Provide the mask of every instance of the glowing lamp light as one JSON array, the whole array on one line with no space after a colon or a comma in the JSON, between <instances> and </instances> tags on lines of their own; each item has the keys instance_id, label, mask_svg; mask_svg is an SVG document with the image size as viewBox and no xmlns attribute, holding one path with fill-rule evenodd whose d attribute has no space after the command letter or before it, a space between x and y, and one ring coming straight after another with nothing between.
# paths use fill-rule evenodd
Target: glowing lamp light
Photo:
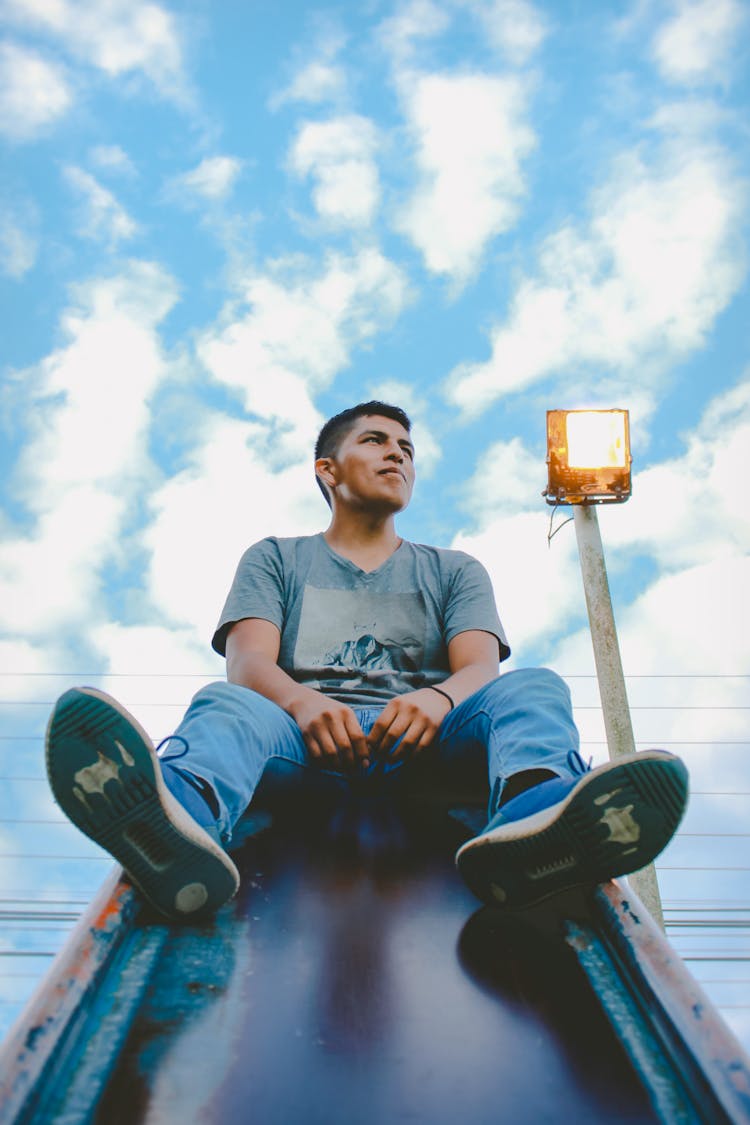
<instances>
[{"instance_id":1,"label":"glowing lamp light","mask_svg":"<svg viewBox=\"0 0 750 1125\"><path fill-rule=\"evenodd\" d=\"M544 495L549 504L594 504L623 502L631 495L631 463L628 410L553 410L547 412L547 448L548 482Z\"/></svg>"}]
</instances>

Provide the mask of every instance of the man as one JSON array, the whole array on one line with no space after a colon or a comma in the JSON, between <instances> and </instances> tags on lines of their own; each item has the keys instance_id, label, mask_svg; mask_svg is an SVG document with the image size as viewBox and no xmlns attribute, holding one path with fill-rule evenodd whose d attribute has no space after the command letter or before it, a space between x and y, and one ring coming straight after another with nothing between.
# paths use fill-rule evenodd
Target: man
<instances>
[{"instance_id":1,"label":"man","mask_svg":"<svg viewBox=\"0 0 750 1125\"><path fill-rule=\"evenodd\" d=\"M459 850L456 863L470 887L485 903L521 908L575 884L593 884L645 866L667 845L686 805L686 770L678 758L652 750L588 771L580 759L568 688L548 669L525 669L498 676L498 663L510 655L486 571L476 560L461 552L408 543L397 535L394 518L409 503L416 475L409 420L402 409L373 401L345 410L324 425L315 448L315 473L332 512L329 527L319 535L260 541L243 555L212 643L227 658L227 680L199 690L161 759L135 720L107 695L89 687L64 693L50 718L47 740L48 775L57 800L71 820L118 859L152 905L173 919L213 911L234 894L240 880L224 846L260 783L283 774L283 783L321 781L345 787L354 775L395 786L432 775L454 780L480 759L489 780L489 824Z\"/></svg>"}]
</instances>

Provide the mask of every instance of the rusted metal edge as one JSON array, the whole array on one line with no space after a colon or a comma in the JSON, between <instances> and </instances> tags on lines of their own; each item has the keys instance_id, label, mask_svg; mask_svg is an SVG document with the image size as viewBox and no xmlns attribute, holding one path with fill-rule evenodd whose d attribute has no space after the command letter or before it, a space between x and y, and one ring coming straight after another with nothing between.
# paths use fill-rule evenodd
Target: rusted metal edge
<instances>
[{"instance_id":1,"label":"rusted metal edge","mask_svg":"<svg viewBox=\"0 0 750 1125\"><path fill-rule=\"evenodd\" d=\"M59 1050L77 1015L94 994L113 956L124 940L141 908L139 898L122 876L121 868L115 867L77 923L26 1007L10 1030L0 1049L0 1122L17 1121L27 1100L41 1080L43 1073Z\"/></svg>"},{"instance_id":2,"label":"rusted metal edge","mask_svg":"<svg viewBox=\"0 0 750 1125\"><path fill-rule=\"evenodd\" d=\"M593 902L599 929L624 983L640 1001L642 1013L661 1042L662 1050L672 1055L673 1064L687 1083L708 1088L717 1105L734 1125L750 1125L750 1059L733 1033L651 917L641 901L626 881L613 881L596 889Z\"/></svg>"},{"instance_id":3,"label":"rusted metal edge","mask_svg":"<svg viewBox=\"0 0 750 1125\"><path fill-rule=\"evenodd\" d=\"M644 1020L639 999L624 985L620 969L609 953L604 942L589 923L568 919L565 924L565 935L589 981L596 996L640 1079L659 1120L670 1125L695 1125L700 1118L695 1115L695 1100L675 1070L672 1059L665 1055L658 1036L654 1032L648 1020Z\"/></svg>"}]
</instances>

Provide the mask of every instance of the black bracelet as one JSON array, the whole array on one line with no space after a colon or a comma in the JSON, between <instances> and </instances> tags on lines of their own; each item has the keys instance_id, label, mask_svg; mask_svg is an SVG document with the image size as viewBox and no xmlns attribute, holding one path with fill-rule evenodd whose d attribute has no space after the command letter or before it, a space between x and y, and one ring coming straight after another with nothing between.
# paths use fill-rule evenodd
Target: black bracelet
<instances>
[{"instance_id":1,"label":"black bracelet","mask_svg":"<svg viewBox=\"0 0 750 1125\"><path fill-rule=\"evenodd\" d=\"M454 709L455 705L450 695L446 692L440 688L433 685L429 685L431 690L435 691L446 699L450 704L450 710Z\"/></svg>"}]
</instances>

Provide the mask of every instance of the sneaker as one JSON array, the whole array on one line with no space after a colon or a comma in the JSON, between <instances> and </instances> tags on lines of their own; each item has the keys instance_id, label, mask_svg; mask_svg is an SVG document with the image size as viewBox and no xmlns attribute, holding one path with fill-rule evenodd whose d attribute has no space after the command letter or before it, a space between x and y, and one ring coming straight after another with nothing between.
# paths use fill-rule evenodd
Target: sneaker
<instances>
[{"instance_id":1,"label":"sneaker","mask_svg":"<svg viewBox=\"0 0 750 1125\"><path fill-rule=\"evenodd\" d=\"M481 834L464 844L455 856L458 869L471 890L487 904L513 909L529 906L561 891L578 885L595 885L645 867L666 847L681 819L687 803L687 771L681 760L666 752L655 750L626 755L577 777L551 779L524 791L500 809ZM574 751L571 766L578 772L588 770Z\"/></svg>"},{"instance_id":2,"label":"sneaker","mask_svg":"<svg viewBox=\"0 0 750 1125\"><path fill-rule=\"evenodd\" d=\"M212 913L235 894L240 881L236 866L218 843L168 791L152 743L137 721L109 696L93 688L75 688L60 696L48 724L46 743L47 772L55 799L70 820L121 863L131 880L158 911L173 919Z\"/></svg>"}]
</instances>

